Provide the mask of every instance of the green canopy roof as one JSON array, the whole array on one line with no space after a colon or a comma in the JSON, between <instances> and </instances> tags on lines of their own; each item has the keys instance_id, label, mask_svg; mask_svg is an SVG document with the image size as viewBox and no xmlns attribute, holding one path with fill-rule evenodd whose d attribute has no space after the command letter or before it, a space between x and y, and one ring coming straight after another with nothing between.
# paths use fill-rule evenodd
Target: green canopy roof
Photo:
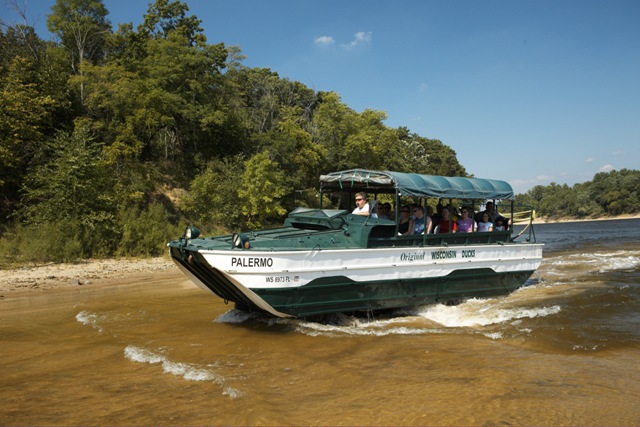
<instances>
[{"instance_id":1,"label":"green canopy roof","mask_svg":"<svg viewBox=\"0 0 640 427\"><path fill-rule=\"evenodd\" d=\"M320 176L321 190L326 191L343 189L348 190L364 191L376 193L393 193L398 192L402 196L468 199L505 199L510 200L514 198L513 188L507 182L499 180L472 178L436 176L388 171L376 171L355 169L326 174Z\"/></svg>"}]
</instances>

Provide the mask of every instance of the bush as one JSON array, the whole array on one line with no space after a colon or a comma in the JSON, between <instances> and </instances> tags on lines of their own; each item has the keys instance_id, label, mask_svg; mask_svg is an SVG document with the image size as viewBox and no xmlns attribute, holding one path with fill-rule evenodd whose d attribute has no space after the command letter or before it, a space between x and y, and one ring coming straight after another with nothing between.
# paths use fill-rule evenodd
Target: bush
<instances>
[{"instance_id":1,"label":"bush","mask_svg":"<svg viewBox=\"0 0 640 427\"><path fill-rule=\"evenodd\" d=\"M151 204L144 210L121 210L116 221L115 230L111 221L97 221L91 225L80 226L69 220L26 225L16 224L6 230L0 237L0 268L8 268L15 264L53 262L71 262L86 258L119 256L138 257L160 256L166 253L166 245L169 240L177 238L182 232L181 227L170 224L168 211L161 204ZM106 228L105 223L111 224Z\"/></svg>"},{"instance_id":2,"label":"bush","mask_svg":"<svg viewBox=\"0 0 640 427\"><path fill-rule=\"evenodd\" d=\"M41 262L69 262L85 256L82 243L78 236L77 228L67 220L58 222L48 222L37 225L22 226L16 225L5 233L0 241L0 253L2 257L2 265L6 267L14 263Z\"/></svg>"},{"instance_id":3,"label":"bush","mask_svg":"<svg viewBox=\"0 0 640 427\"><path fill-rule=\"evenodd\" d=\"M165 208L160 204L154 203L148 206L146 210L121 210L118 217L118 222L122 227L122 234L118 246L117 255L122 256L156 256L164 254L166 250L166 245L169 240L176 237L180 234L179 227L172 226L169 220L169 214Z\"/></svg>"}]
</instances>

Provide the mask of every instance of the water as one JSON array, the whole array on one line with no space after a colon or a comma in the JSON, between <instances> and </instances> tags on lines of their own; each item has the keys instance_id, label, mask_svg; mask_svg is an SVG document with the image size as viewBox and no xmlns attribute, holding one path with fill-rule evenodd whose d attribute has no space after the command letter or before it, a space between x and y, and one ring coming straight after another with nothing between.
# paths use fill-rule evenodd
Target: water
<instances>
[{"instance_id":1,"label":"water","mask_svg":"<svg viewBox=\"0 0 640 427\"><path fill-rule=\"evenodd\" d=\"M132 277L109 286L89 286L5 296L0 303L0 425L132 425L149 424L212 425L640 425L640 373L640 219L539 225L535 228L537 240L546 243L543 265L526 286L507 297L469 301L454 307L435 305L400 312L385 318L339 317L336 326L245 314L190 285L177 270Z\"/></svg>"}]
</instances>

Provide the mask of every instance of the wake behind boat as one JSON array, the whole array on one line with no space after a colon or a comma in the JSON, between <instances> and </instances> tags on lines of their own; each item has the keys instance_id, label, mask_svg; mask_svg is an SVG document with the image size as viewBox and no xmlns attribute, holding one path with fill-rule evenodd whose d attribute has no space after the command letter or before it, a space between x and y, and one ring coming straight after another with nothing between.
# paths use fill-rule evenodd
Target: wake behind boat
<instances>
[{"instance_id":1,"label":"wake behind boat","mask_svg":"<svg viewBox=\"0 0 640 427\"><path fill-rule=\"evenodd\" d=\"M303 317L344 312L368 312L507 294L523 285L542 262L542 244L532 243L532 214L528 218L529 239L519 243L513 235L513 224L518 218L513 202L514 194L510 184L497 180L435 176L384 171L348 170L320 176L320 208L297 208L289 214L281 228L201 238L196 228L189 227L181 238L169 243L171 257L182 271L198 286L236 304L238 309L266 312L279 317ZM371 200L369 216L356 215L345 209L356 192L395 199L395 217L399 217L399 206L407 197L425 207L428 199L446 200L474 207L488 200L508 202L509 211L500 213L508 224L506 231L400 235L398 222L376 216L377 200ZM322 202L325 198L338 208L323 208Z\"/></svg>"}]
</instances>

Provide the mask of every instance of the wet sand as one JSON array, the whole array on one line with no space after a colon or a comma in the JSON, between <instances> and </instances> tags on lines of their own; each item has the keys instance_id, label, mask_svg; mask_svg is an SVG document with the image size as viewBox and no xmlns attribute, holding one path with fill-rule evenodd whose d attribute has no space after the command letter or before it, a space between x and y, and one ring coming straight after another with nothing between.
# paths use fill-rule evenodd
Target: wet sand
<instances>
[{"instance_id":1,"label":"wet sand","mask_svg":"<svg viewBox=\"0 0 640 427\"><path fill-rule=\"evenodd\" d=\"M97 287L113 285L121 285L138 281L138 276L150 273L160 273L175 274L177 270L174 263L167 257L158 257L145 259L116 259L84 260L77 263L50 263L38 265L26 265L22 267L8 270L0 270L0 298L27 292L36 292L49 291L54 289L71 291L75 288L84 287Z\"/></svg>"}]
</instances>

